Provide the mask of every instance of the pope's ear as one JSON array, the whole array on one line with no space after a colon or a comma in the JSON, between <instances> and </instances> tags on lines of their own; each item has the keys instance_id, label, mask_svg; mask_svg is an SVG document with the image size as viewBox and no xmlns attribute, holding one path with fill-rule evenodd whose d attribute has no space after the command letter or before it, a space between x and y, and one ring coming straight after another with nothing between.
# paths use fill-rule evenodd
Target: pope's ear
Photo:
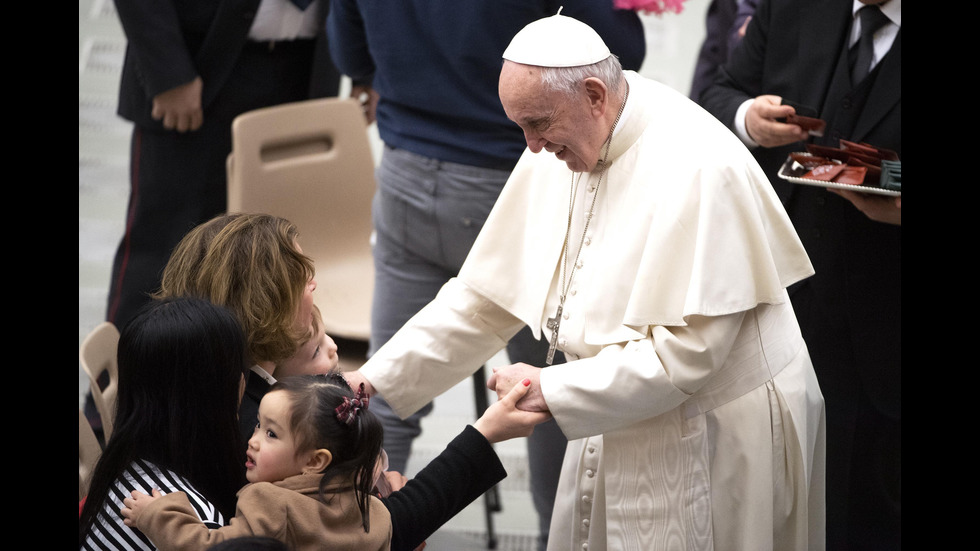
<instances>
[{"instance_id":1,"label":"pope's ear","mask_svg":"<svg viewBox=\"0 0 980 551\"><path fill-rule=\"evenodd\" d=\"M600 79L593 77L589 77L584 82L585 87L592 110L599 113L608 101L608 89L605 84Z\"/></svg>"},{"instance_id":2,"label":"pope's ear","mask_svg":"<svg viewBox=\"0 0 980 551\"><path fill-rule=\"evenodd\" d=\"M312 455L303 470L307 474L313 474L322 472L332 461L332 453L326 449L317 449Z\"/></svg>"}]
</instances>

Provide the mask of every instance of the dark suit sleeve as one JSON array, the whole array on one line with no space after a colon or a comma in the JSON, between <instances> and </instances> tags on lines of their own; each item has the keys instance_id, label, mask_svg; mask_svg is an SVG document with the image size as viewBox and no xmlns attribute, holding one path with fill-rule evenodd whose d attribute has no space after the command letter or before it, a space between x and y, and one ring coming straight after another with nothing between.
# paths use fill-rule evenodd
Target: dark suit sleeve
<instances>
[{"instance_id":1,"label":"dark suit sleeve","mask_svg":"<svg viewBox=\"0 0 980 551\"><path fill-rule=\"evenodd\" d=\"M434 459L400 490L382 500L391 514L393 534L391 551L412 551L440 527L505 477L506 473L494 449L484 436L471 426L467 426L447 447L439 456Z\"/></svg>"},{"instance_id":2,"label":"dark suit sleeve","mask_svg":"<svg viewBox=\"0 0 980 551\"><path fill-rule=\"evenodd\" d=\"M700 104L729 128L734 128L735 114L741 104L747 100L769 92L762 89L762 85L766 62L767 41L769 33L768 27L769 5L768 0L762 0L749 24L745 35L737 48L731 53L729 61L722 66L712 83L701 93Z\"/></svg>"},{"instance_id":3,"label":"dark suit sleeve","mask_svg":"<svg viewBox=\"0 0 980 551\"><path fill-rule=\"evenodd\" d=\"M198 76L193 60L193 56L186 42L184 30L174 2L170 0L115 0L116 9L128 42L128 49L139 67L140 81L146 92L147 97L151 98L160 93L191 81ZM202 2L198 10L214 10L212 2ZM206 22L210 18L205 15L201 20Z\"/></svg>"}]
</instances>

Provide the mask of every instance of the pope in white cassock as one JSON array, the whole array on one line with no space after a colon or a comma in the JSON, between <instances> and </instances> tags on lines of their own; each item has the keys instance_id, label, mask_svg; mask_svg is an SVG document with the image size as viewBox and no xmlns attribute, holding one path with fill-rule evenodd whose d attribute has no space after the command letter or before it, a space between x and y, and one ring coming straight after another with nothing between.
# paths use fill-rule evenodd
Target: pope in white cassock
<instances>
[{"instance_id":1,"label":"pope in white cassock","mask_svg":"<svg viewBox=\"0 0 980 551\"><path fill-rule=\"evenodd\" d=\"M458 276L350 379L385 397L399 415L409 415L480 368L525 324L566 356L568 363L551 367L516 364L496 369L487 386L501 395L527 376L533 383L520 408L549 411L569 439L548 542L552 550L717 550L820 549L824 546L824 416L823 399L785 287L814 273L797 235L761 168L733 133L686 97L658 83L624 70L591 27L560 14L530 24L517 34L504 54L499 90L507 116L523 128L528 145Z\"/></svg>"}]
</instances>

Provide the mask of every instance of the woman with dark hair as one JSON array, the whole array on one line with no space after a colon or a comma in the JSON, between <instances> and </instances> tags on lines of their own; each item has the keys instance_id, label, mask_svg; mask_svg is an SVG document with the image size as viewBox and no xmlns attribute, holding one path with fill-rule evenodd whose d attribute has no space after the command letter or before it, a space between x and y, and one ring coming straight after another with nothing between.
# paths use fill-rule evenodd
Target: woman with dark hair
<instances>
[{"instance_id":1,"label":"woman with dark hair","mask_svg":"<svg viewBox=\"0 0 980 551\"><path fill-rule=\"evenodd\" d=\"M241 466L243 448L236 414L248 366L245 337L236 315L203 299L173 298L151 302L122 331L118 347L119 382L114 431L96 466L79 522L79 542L81 549L156 549L142 533L124 525L120 512L123 501L134 489L148 493L156 487L164 493L186 492L201 520L216 529L235 513L236 492L246 483Z\"/></svg>"}]
</instances>

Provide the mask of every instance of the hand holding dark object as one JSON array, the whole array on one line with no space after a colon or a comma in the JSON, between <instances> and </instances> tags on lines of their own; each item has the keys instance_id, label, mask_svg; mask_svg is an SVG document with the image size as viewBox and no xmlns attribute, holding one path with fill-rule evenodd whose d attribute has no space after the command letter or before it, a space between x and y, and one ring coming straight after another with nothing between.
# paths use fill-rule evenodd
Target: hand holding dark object
<instances>
[{"instance_id":1,"label":"hand holding dark object","mask_svg":"<svg viewBox=\"0 0 980 551\"><path fill-rule=\"evenodd\" d=\"M807 131L795 124L785 123L785 118L796 113L795 108L790 105L783 105L781 96L761 95L754 100L746 113L745 122L745 128L750 138L763 147L775 147L806 140L809 135Z\"/></svg>"}]
</instances>

